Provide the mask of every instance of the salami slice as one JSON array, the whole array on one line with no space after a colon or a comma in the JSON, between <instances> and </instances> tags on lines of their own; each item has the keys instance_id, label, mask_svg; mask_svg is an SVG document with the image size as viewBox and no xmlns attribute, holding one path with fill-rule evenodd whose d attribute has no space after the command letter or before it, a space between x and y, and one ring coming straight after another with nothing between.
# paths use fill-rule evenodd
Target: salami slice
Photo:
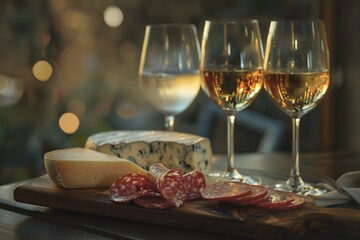
<instances>
[{"instance_id":1,"label":"salami slice","mask_svg":"<svg viewBox=\"0 0 360 240\"><path fill-rule=\"evenodd\" d=\"M206 186L206 181L205 177L201 171L197 170L190 172L183 175L183 184L186 194L186 200L193 200L200 199L201 197L201 193L200 193Z\"/></svg>"},{"instance_id":2,"label":"salami slice","mask_svg":"<svg viewBox=\"0 0 360 240\"><path fill-rule=\"evenodd\" d=\"M145 196L147 197L142 197L134 199L134 203L145 208L156 209L164 209L169 208L174 206L174 204L165 200L163 197L155 197Z\"/></svg>"},{"instance_id":3,"label":"salami slice","mask_svg":"<svg viewBox=\"0 0 360 240\"><path fill-rule=\"evenodd\" d=\"M239 182L234 182L229 181L225 182L222 182L207 186L201 192L201 194L204 199L211 200L230 200L235 198L239 198L248 194L251 190L251 185L245 183Z\"/></svg>"},{"instance_id":4,"label":"salami slice","mask_svg":"<svg viewBox=\"0 0 360 240\"><path fill-rule=\"evenodd\" d=\"M141 196L145 193L141 191L147 190L150 191L151 189L150 183L150 179L145 175L137 173L132 173L123 176L117 179L111 186L109 190L110 194L109 194L111 201L118 203L126 203L132 200L137 197Z\"/></svg>"},{"instance_id":5,"label":"salami slice","mask_svg":"<svg viewBox=\"0 0 360 240\"><path fill-rule=\"evenodd\" d=\"M294 200L291 203L287 205L281 206L274 206L270 209L275 210L288 210L295 209L299 208L303 206L305 199L300 196L297 195L293 193Z\"/></svg>"},{"instance_id":6,"label":"salami slice","mask_svg":"<svg viewBox=\"0 0 360 240\"><path fill-rule=\"evenodd\" d=\"M269 190L269 195L266 201L264 201L260 203L255 204L254 206L258 207L267 208L271 209L275 207L283 207L287 205L291 204L291 202L295 200L296 194L290 192L286 192L277 190Z\"/></svg>"},{"instance_id":7,"label":"salami slice","mask_svg":"<svg viewBox=\"0 0 360 240\"><path fill-rule=\"evenodd\" d=\"M236 202L237 205L242 206L246 206L255 205L255 204L267 201L267 200L269 196L268 192L265 196L252 200L246 201Z\"/></svg>"},{"instance_id":8,"label":"salami slice","mask_svg":"<svg viewBox=\"0 0 360 240\"><path fill-rule=\"evenodd\" d=\"M143 189L145 190L141 190L138 194L133 200L139 197L161 197L163 196L159 193L154 191L155 190L149 189Z\"/></svg>"},{"instance_id":9,"label":"salami slice","mask_svg":"<svg viewBox=\"0 0 360 240\"><path fill-rule=\"evenodd\" d=\"M149 170L151 186L163 196L165 200L174 205L178 207L184 204L186 197L186 192L183 185L181 172L177 170L171 170L167 168L161 163L156 163L151 166Z\"/></svg>"},{"instance_id":10,"label":"salami slice","mask_svg":"<svg viewBox=\"0 0 360 240\"><path fill-rule=\"evenodd\" d=\"M267 195L268 190L266 187L259 185L251 185L251 191L246 195L241 197L237 197L233 199L228 200L231 201L235 203L239 203L244 202L253 201L257 199L261 198Z\"/></svg>"}]
</instances>

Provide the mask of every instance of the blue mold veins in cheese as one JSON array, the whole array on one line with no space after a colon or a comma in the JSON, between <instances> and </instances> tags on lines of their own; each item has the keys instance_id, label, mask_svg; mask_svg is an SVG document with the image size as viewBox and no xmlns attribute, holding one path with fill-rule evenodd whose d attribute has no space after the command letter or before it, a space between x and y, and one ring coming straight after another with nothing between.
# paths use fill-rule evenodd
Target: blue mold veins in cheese
<instances>
[{"instance_id":1,"label":"blue mold veins in cheese","mask_svg":"<svg viewBox=\"0 0 360 240\"><path fill-rule=\"evenodd\" d=\"M158 162L162 163L166 166L173 169L178 169L185 173L196 169L201 171L206 174L211 170L211 161L212 153L210 140L206 138L186 133L159 131L111 131L95 134L89 137L86 142L85 147L86 148L109 154L132 161L144 169L148 170L151 165Z\"/></svg>"}]
</instances>

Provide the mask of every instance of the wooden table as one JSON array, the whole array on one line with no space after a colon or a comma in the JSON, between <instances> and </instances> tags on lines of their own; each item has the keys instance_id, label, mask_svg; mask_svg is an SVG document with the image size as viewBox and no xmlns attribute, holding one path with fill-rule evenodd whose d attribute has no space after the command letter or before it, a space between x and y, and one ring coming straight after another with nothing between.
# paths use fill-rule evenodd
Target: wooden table
<instances>
[{"instance_id":1,"label":"wooden table","mask_svg":"<svg viewBox=\"0 0 360 240\"><path fill-rule=\"evenodd\" d=\"M61 210L16 202L13 198L13 190L19 183L0 186L0 239L170 239L239 239L239 237L232 236L225 233L206 231L206 226L199 228L200 230L179 227L179 228L143 222L131 221L124 219L113 218ZM301 170L304 178L315 182L327 175L336 178L347 171L360 170L360 153L324 153L320 154L302 154ZM252 154L240 154L236 156L237 165L246 173L261 176L265 183L277 181L281 178L286 178L288 174L290 165L290 155L286 153L256 153ZM360 206L355 204L347 204L332 209L337 213L350 213L355 215L351 217L351 225L342 224L340 219L332 219L330 225L334 224L338 227L320 228L314 228L301 235L299 239L360 239ZM224 156L214 156L215 169L221 169L225 163ZM264 235L259 228L252 236L240 239L262 238ZM199 226L205 223L198 221Z\"/></svg>"}]
</instances>

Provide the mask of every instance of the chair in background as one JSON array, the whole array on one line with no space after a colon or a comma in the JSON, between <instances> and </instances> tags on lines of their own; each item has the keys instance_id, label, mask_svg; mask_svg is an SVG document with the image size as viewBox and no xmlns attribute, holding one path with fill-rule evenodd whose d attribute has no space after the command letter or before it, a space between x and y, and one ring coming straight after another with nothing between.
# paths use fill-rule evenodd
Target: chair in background
<instances>
[{"instance_id":1,"label":"chair in background","mask_svg":"<svg viewBox=\"0 0 360 240\"><path fill-rule=\"evenodd\" d=\"M236 114L235 123L235 128L240 125L243 127L249 128L255 132L260 132L261 137L258 142L257 151L260 152L271 152L277 150L284 132L285 130L284 124L280 121L254 111L248 109L244 109ZM197 124L196 133L201 136L211 139L213 131L213 125L215 121L220 119L225 122L226 118L223 111L217 107L214 103L210 102L204 106L199 114L199 119Z\"/></svg>"}]
</instances>

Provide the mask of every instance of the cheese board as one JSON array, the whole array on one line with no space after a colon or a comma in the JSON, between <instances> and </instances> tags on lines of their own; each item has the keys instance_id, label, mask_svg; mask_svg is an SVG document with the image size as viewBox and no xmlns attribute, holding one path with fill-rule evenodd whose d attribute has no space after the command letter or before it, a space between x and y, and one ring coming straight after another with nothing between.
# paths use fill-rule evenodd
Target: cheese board
<instances>
[{"instance_id":1,"label":"cheese board","mask_svg":"<svg viewBox=\"0 0 360 240\"><path fill-rule=\"evenodd\" d=\"M240 237L248 237L256 239L292 239L299 238L312 229L329 229L340 232L344 231L360 237L360 231L358 227L360 223L360 210L340 208L324 208L315 206L311 198L307 197L304 206L298 209L283 211L276 211L258 208L235 206L214 201L196 201L186 202L182 207L159 210L142 208L132 203L116 204L110 201L109 196L103 193L105 189L66 189L56 186L46 174L37 178L26 181L14 189L14 199L19 202L43 206L75 212L132 221L156 224L163 226L197 230Z\"/></svg>"}]
</instances>

